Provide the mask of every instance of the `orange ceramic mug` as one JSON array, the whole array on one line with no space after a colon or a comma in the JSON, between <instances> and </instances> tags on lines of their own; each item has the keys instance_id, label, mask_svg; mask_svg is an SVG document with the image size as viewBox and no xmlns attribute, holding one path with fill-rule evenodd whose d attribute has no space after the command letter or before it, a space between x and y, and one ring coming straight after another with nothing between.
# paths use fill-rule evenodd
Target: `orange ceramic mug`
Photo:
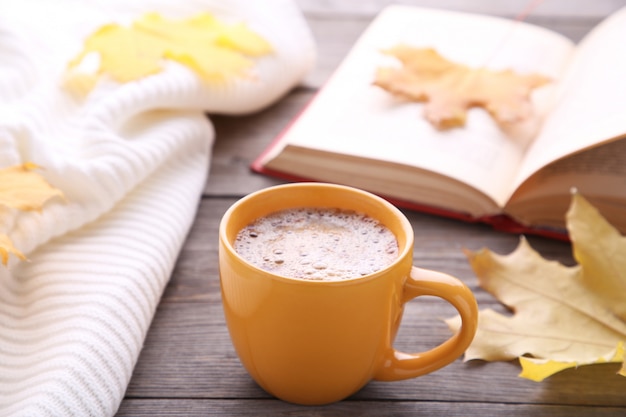
<instances>
[{"instance_id":1,"label":"orange ceramic mug","mask_svg":"<svg viewBox=\"0 0 626 417\"><path fill-rule=\"evenodd\" d=\"M390 203L368 192L338 185L317 183L298 183L271 187L248 195L231 206L222 218L219 233L219 261L222 298L226 321L234 347L242 363L254 380L267 392L285 401L302 404L323 404L341 400L357 391L372 379L390 381L416 377L436 370L452 362L461 355L473 339L477 324L477 306L473 294L461 281L449 275L412 266L413 230L405 216ZM246 261L234 250L233 245L239 231L256 219L276 211L299 207L324 207L359 211L377 219L394 233L398 242L398 258L386 268L362 277L338 281L313 281L280 276L254 266ZM447 301L457 309L462 319L461 329L444 343L426 352L406 353L395 350L392 344L402 317L404 302L422 295L437 296Z\"/></svg>"}]
</instances>

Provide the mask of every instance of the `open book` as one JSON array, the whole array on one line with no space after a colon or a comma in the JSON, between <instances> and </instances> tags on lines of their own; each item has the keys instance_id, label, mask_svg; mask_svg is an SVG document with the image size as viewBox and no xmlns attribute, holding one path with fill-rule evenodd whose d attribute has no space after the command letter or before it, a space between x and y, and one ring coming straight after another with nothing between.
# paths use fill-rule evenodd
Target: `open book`
<instances>
[{"instance_id":1,"label":"open book","mask_svg":"<svg viewBox=\"0 0 626 417\"><path fill-rule=\"evenodd\" d=\"M577 45L561 35L530 24L494 17L440 10L394 5L383 10L361 36L330 79L304 110L252 165L254 171L295 180L313 180L347 184L379 194L402 206L472 221L485 221L508 231L536 233L557 237L563 237L566 211L571 201L571 189L576 188L619 230L626 233L626 8L613 14L595 28ZM536 73L549 77L553 81L533 91L531 98L534 116L512 128L502 129L482 107L469 110L466 126L442 131L434 127L422 116L422 103L401 101L373 84L377 68L395 64L381 51L399 44L433 48L448 59L472 67L484 67L497 70L510 68L519 73Z\"/></svg>"}]
</instances>

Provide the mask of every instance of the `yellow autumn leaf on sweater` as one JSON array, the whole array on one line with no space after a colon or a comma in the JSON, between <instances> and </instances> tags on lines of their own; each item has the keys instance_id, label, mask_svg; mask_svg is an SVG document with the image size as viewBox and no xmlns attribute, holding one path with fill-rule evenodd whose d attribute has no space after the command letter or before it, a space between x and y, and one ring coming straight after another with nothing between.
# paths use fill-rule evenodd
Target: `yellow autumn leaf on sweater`
<instances>
[{"instance_id":1,"label":"yellow autumn leaf on sweater","mask_svg":"<svg viewBox=\"0 0 626 417\"><path fill-rule=\"evenodd\" d=\"M376 72L374 84L394 95L411 101L424 102L424 116L431 124L440 129L445 129L464 126L466 121L467 110L473 107L483 107L499 124L514 124L528 119L533 113L530 97L532 90L549 82L549 78L536 74L519 74L511 70L496 71L485 68L473 68L448 60L431 48L416 48L401 44L382 52L401 61L402 67L380 67Z\"/></svg>"},{"instance_id":2,"label":"yellow autumn leaf on sweater","mask_svg":"<svg viewBox=\"0 0 626 417\"><path fill-rule=\"evenodd\" d=\"M63 197L62 192L48 184L44 178L34 171L38 168L35 164L29 163L0 169L0 227L4 223L5 219L9 216L12 210L27 211L37 211L41 210L46 202L55 197ZM9 255L13 254L24 260L24 256L19 250L15 248L7 235L0 232L0 261L5 265L8 263Z\"/></svg>"},{"instance_id":3,"label":"yellow autumn leaf on sweater","mask_svg":"<svg viewBox=\"0 0 626 417\"><path fill-rule=\"evenodd\" d=\"M482 359L487 361L519 359L523 369L520 376L538 381L564 369L590 364L611 362L622 363L620 374L626 376L624 345L626 338L626 237L622 237L600 214L591 204L578 194L574 194L566 219L577 265L568 267L554 261L545 260L523 239L516 250L508 255L498 255L486 249L475 252L467 252L468 259L479 280L480 285L513 311L513 316L506 316L489 309L480 311L478 329L475 339L466 352L465 360ZM447 321L451 329L457 329L461 321L457 317Z\"/></svg>"},{"instance_id":4,"label":"yellow autumn leaf on sweater","mask_svg":"<svg viewBox=\"0 0 626 417\"><path fill-rule=\"evenodd\" d=\"M0 234L0 260L5 267L8 263L10 255L14 255L21 259L21 260L25 260L26 258L23 253L18 250L14 247L12 242L9 237L3 234Z\"/></svg>"},{"instance_id":5,"label":"yellow autumn leaf on sweater","mask_svg":"<svg viewBox=\"0 0 626 417\"><path fill-rule=\"evenodd\" d=\"M248 76L255 62L251 58L263 56L272 52L272 47L267 41L252 31L243 23L229 25L221 22L211 14L204 13L185 20L169 20L155 13L148 13L137 20L129 27L113 24L103 26L87 39L83 51L68 64L69 75L66 83L70 88L78 86L92 88L98 76L106 73L118 82L126 82L138 79L163 71L163 61L168 59L184 64L193 70L204 80L210 82L221 82L232 76ZM92 52L99 56L99 65L95 74L87 74L77 69Z\"/></svg>"}]
</instances>

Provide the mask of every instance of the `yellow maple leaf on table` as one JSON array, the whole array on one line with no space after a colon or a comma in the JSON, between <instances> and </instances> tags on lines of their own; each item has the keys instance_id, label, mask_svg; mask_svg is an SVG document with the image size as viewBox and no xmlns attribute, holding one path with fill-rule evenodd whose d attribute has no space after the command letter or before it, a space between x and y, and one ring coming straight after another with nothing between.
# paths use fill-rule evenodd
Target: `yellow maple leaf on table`
<instances>
[{"instance_id":1,"label":"yellow maple leaf on table","mask_svg":"<svg viewBox=\"0 0 626 417\"><path fill-rule=\"evenodd\" d=\"M136 20L129 28L114 23L103 26L86 40L84 50L68 64L69 75L66 84L69 88L93 87L99 76L105 73L120 82L127 82L160 72L163 68L163 59L169 59L184 64L193 70L204 80L210 82L220 82L232 76L247 76L254 64L252 58L272 53L272 47L267 41L253 32L243 23L228 25L223 23L211 14L203 13L188 19L175 21L167 19L155 13L149 13ZM78 70L84 59L93 52L99 56L99 67L95 74L87 74Z\"/></svg>"},{"instance_id":2,"label":"yellow maple leaf on table","mask_svg":"<svg viewBox=\"0 0 626 417\"><path fill-rule=\"evenodd\" d=\"M63 193L46 182L44 178L34 171L38 168L35 164L29 163L9 167L0 170L0 226L10 214L11 210L30 211L37 211L41 210L46 202L55 197L63 197ZM0 232L0 261L6 266L10 255L12 254L22 259L26 258L13 244L7 235Z\"/></svg>"},{"instance_id":3,"label":"yellow maple leaf on table","mask_svg":"<svg viewBox=\"0 0 626 417\"><path fill-rule=\"evenodd\" d=\"M626 237L622 237L600 214L591 204L578 194L574 194L566 219L577 265L567 267L554 261L544 260L523 238L515 251L508 255L498 255L486 249L475 252L468 251L467 256L481 286L514 311L512 316L506 316L489 309L480 312L477 335L465 354L465 360L482 359L487 361L520 359L523 370L520 376L538 381L564 369L590 364L612 362L622 363L620 374L626 377L626 355L624 349L626 338ZM446 321L453 331L460 325L460 320L456 317Z\"/></svg>"},{"instance_id":4,"label":"yellow maple leaf on table","mask_svg":"<svg viewBox=\"0 0 626 417\"><path fill-rule=\"evenodd\" d=\"M467 110L472 107L482 107L500 124L511 124L523 121L530 117L533 113L530 97L532 90L549 82L549 78L536 74L520 75L511 70L495 71L484 68L473 68L447 60L432 48L416 48L401 44L382 52L398 59L402 64L402 68L386 67L378 68L375 77L374 84L396 96L416 102L424 102L424 117L437 128L442 129L465 126Z\"/></svg>"}]
</instances>

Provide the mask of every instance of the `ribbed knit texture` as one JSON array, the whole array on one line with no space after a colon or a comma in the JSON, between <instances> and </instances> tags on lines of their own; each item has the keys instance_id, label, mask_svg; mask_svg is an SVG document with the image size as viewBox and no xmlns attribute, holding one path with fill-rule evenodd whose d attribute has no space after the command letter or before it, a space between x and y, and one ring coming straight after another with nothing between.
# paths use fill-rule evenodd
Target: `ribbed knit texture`
<instances>
[{"instance_id":1,"label":"ribbed knit texture","mask_svg":"<svg viewBox=\"0 0 626 417\"><path fill-rule=\"evenodd\" d=\"M175 1L155 0L47 1L21 0L0 3L0 168L32 161L40 166L47 181L65 193L66 200L51 200L41 212L16 212L0 208L0 233L7 233L15 245L29 257L26 263L12 258L8 268L0 265L0 416L112 416L119 407L153 316L180 249L193 220L207 173L214 132L205 112L238 114L259 110L278 99L301 80L314 63L314 44L305 22L291 0L252 1L200 0ZM122 85L104 81L85 99L75 99L60 86L67 62L82 50L84 39L101 25L112 22L127 23L151 10L172 18L184 18L206 10L227 21L242 21L274 45L275 53L259 59L254 78L216 86L205 85L191 70L171 62L162 73Z\"/></svg>"}]
</instances>

